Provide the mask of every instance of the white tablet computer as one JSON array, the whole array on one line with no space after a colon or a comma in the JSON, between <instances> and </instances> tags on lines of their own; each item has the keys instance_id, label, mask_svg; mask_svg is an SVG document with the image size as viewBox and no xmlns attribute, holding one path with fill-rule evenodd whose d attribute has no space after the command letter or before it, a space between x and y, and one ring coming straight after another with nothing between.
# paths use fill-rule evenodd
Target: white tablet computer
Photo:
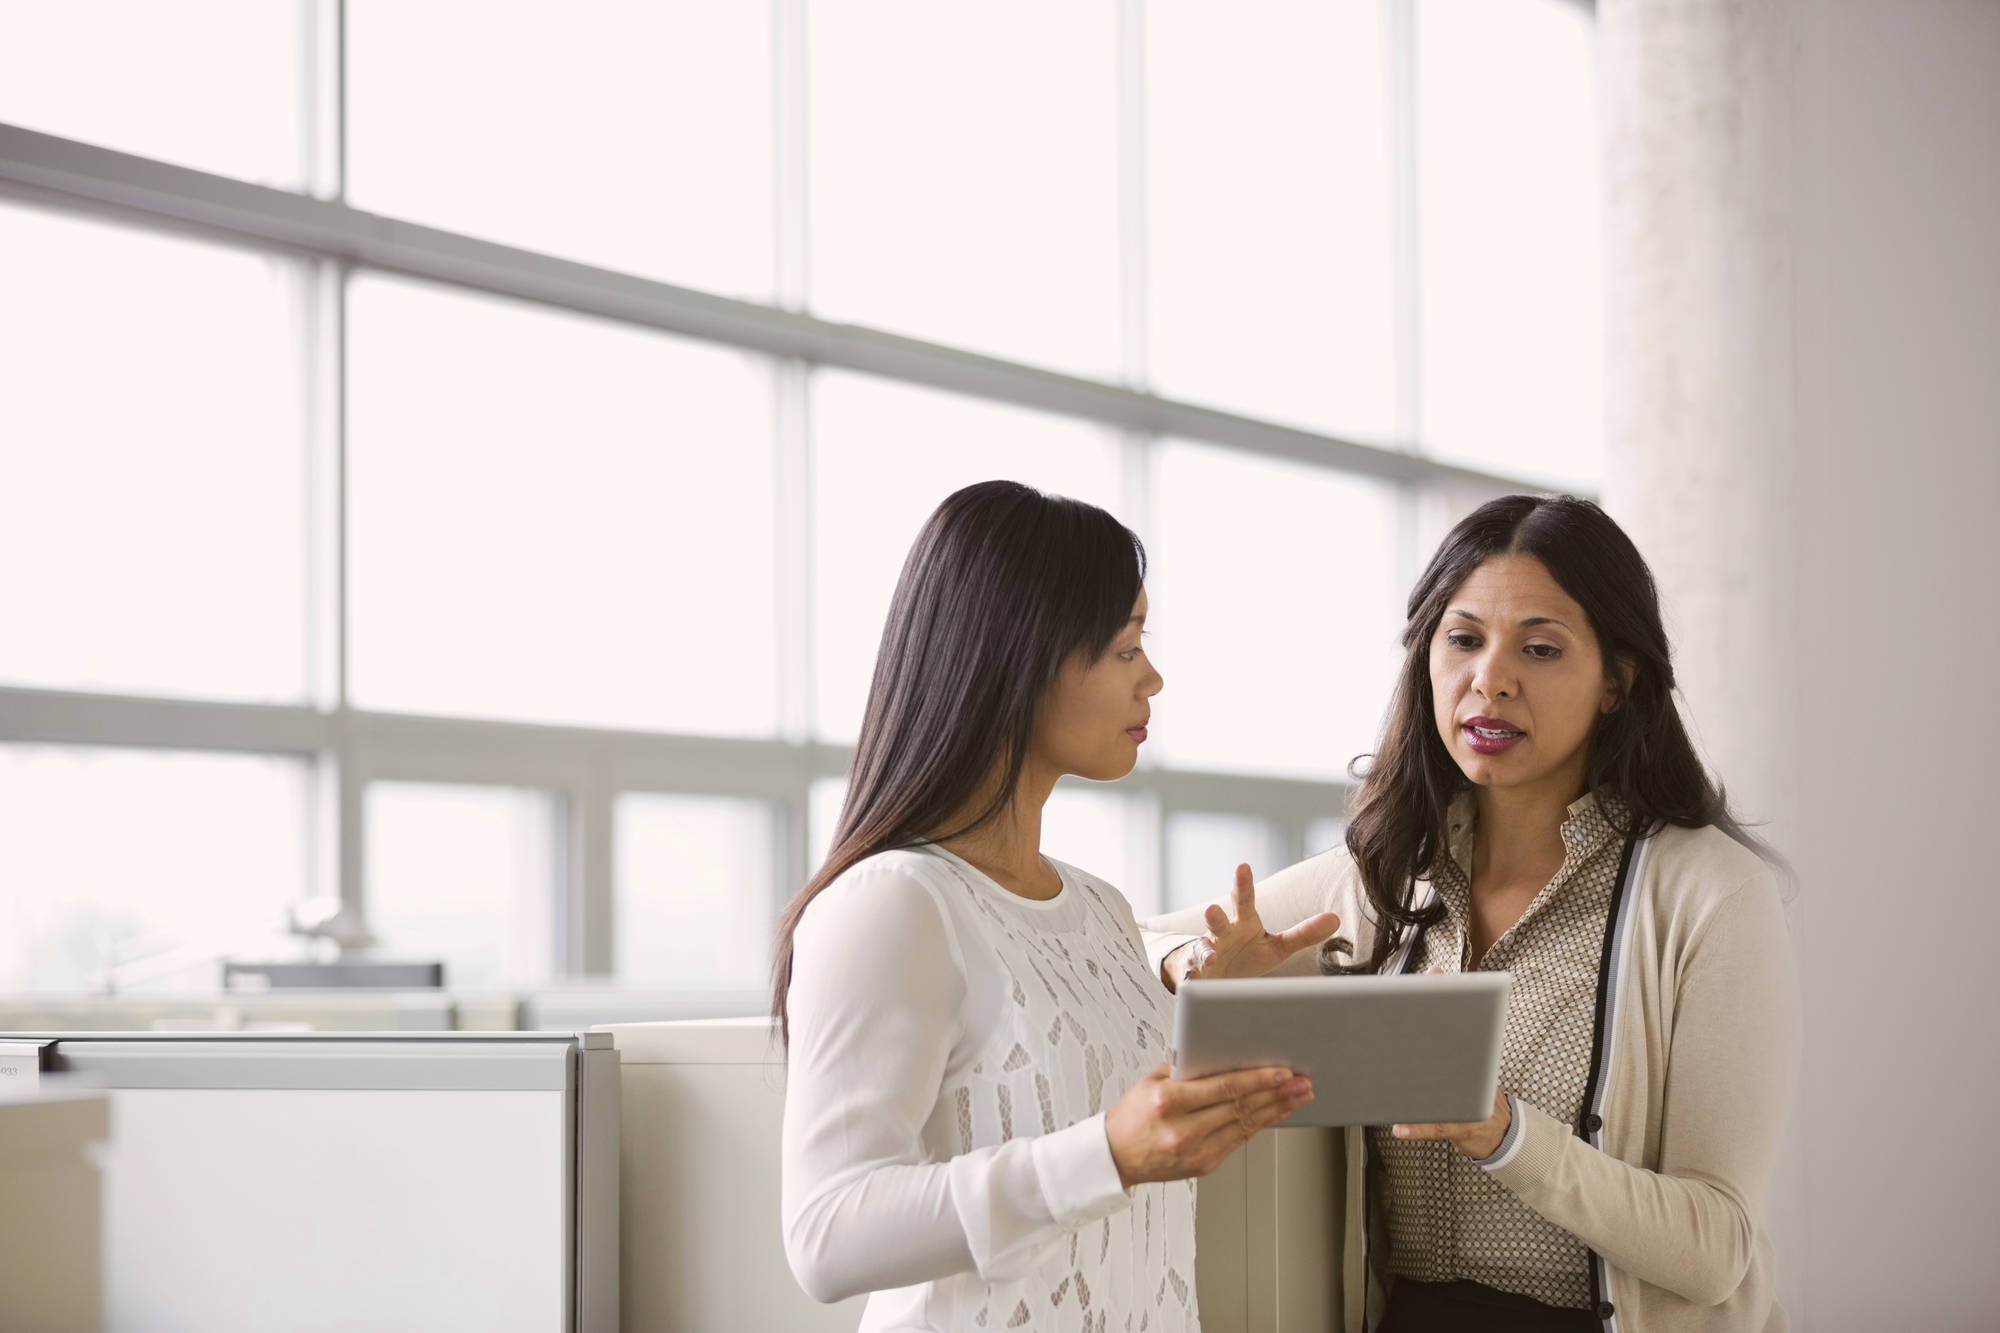
<instances>
[{"instance_id":1,"label":"white tablet computer","mask_svg":"<svg viewBox=\"0 0 2000 1333\"><path fill-rule=\"evenodd\" d=\"M1312 1077L1314 1100L1282 1122L1280 1127L1477 1122L1492 1114L1510 978L1506 972L1191 981L1178 988L1170 1059L1176 1080L1253 1067L1284 1066Z\"/></svg>"}]
</instances>

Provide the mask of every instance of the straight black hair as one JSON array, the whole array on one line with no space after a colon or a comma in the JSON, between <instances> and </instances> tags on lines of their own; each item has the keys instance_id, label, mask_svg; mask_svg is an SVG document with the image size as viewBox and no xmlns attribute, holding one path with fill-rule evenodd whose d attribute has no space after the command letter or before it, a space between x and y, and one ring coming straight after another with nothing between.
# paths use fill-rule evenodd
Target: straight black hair
<instances>
[{"instance_id":1,"label":"straight black hair","mask_svg":"<svg viewBox=\"0 0 2000 1333\"><path fill-rule=\"evenodd\" d=\"M826 861L784 909L777 932L772 1007L784 1043L790 1043L787 1001L797 924L814 898L845 871L876 853L959 836L999 816L1012 801L1029 749L1037 708L1066 661L1080 653L1095 661L1128 623L1145 580L1145 552L1137 536L1101 508L1012 482L991 480L956 491L931 514L904 564L882 637L842 813Z\"/></svg>"},{"instance_id":2,"label":"straight black hair","mask_svg":"<svg viewBox=\"0 0 2000 1333\"><path fill-rule=\"evenodd\" d=\"M1409 596L1402 640L1406 656L1377 753L1356 760L1350 771L1362 779L1348 822L1345 841L1360 873L1378 929L1370 959L1341 963L1339 945L1323 946L1319 962L1325 972L1375 972L1411 927L1432 925L1442 914L1442 905L1413 908L1415 882L1431 879L1446 848L1444 828L1451 800L1472 786L1445 746L1435 723L1429 667L1430 646L1451 598L1480 564L1511 553L1534 557L1582 609L1600 643L1605 671L1618 687L1616 706L1598 719L1588 743L1587 789L1613 798L1605 813L1622 836L1652 832L1665 825L1694 828L1715 825L1789 876L1784 860L1731 815L1723 788L1709 777L1694 748L1676 705L1672 657L1652 573L1628 535L1593 502L1570 496L1512 495L1489 501L1448 533ZM1631 684L1623 684L1621 665L1632 670Z\"/></svg>"}]
</instances>

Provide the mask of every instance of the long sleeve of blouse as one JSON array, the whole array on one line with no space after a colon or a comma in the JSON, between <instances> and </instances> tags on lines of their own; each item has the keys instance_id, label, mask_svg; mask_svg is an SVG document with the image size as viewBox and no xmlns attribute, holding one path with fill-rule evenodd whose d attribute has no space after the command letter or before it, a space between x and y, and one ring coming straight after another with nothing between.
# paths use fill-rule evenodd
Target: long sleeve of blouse
<instances>
[{"instance_id":1,"label":"long sleeve of blouse","mask_svg":"<svg viewBox=\"0 0 2000 1333\"><path fill-rule=\"evenodd\" d=\"M1112 1158L1102 1113L1043 1135L1017 1138L940 1160L926 1147L926 1128L941 1111L941 1091L956 1056L973 1048L979 1034L966 1032L966 968L945 909L926 884L906 874L863 866L828 887L807 910L795 935L782 1156L784 1239L792 1270L808 1294L823 1302L973 1271L988 1281L1022 1276L1049 1242L1131 1203Z\"/></svg>"}]
</instances>

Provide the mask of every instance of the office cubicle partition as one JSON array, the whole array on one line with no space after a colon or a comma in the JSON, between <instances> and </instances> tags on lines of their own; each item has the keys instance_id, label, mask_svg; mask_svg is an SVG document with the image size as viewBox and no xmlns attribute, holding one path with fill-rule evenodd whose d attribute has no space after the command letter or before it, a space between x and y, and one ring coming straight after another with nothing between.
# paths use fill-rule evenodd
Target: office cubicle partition
<instances>
[{"instance_id":1,"label":"office cubicle partition","mask_svg":"<svg viewBox=\"0 0 2000 1333\"><path fill-rule=\"evenodd\" d=\"M721 1329L782 1329L789 1333L841 1333L857 1326L863 1300L817 1306L798 1288L784 1254L780 1213L780 1134L784 1094L783 1059L767 1018L619 1024L608 1029L622 1057L623 1309L631 1327L661 1333L701 1333ZM1321 1333L1337 1325L1340 1309L1345 1163L1342 1130L1303 1128L1265 1132L1199 1182L1196 1261L1202 1324L1207 1333Z\"/></svg>"},{"instance_id":2,"label":"office cubicle partition","mask_svg":"<svg viewBox=\"0 0 2000 1333\"><path fill-rule=\"evenodd\" d=\"M43 1070L109 1091L114 1131L104 1170L105 1325L108 1329L313 1330L478 1328L506 1333L614 1333L618 1326L618 1063L608 1037L592 1034L71 1034L44 1034Z\"/></svg>"},{"instance_id":3,"label":"office cubicle partition","mask_svg":"<svg viewBox=\"0 0 2000 1333\"><path fill-rule=\"evenodd\" d=\"M853 1333L865 1302L859 1296L834 1305L818 1305L798 1287L785 1256L780 1209L780 1144L784 1067L767 1018L744 1019L621 1024L608 1029L622 1059L622 1242L626 1248L621 1306L631 1327L653 1333L708 1333L712 1330L783 1330L787 1333Z\"/></svg>"},{"instance_id":4,"label":"office cubicle partition","mask_svg":"<svg viewBox=\"0 0 2000 1333\"><path fill-rule=\"evenodd\" d=\"M25 1049L8 1049L0 1042L0 1330L33 1330L37 1333L99 1333L102 1328L101 1257L101 1187L97 1159L108 1132L107 1104L103 1093L38 1091L18 1062Z\"/></svg>"}]
</instances>

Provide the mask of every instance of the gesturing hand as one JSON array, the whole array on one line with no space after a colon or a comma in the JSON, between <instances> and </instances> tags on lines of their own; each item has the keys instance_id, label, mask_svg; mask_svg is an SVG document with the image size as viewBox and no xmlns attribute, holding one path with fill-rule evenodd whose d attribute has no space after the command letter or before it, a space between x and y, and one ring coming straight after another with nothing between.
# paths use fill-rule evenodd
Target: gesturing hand
<instances>
[{"instance_id":1,"label":"gesturing hand","mask_svg":"<svg viewBox=\"0 0 2000 1333\"><path fill-rule=\"evenodd\" d=\"M1319 913L1278 934L1266 930L1258 914L1251 868L1242 863L1237 867L1229 911L1213 903L1204 912L1208 933L1175 951L1167 961L1168 978L1176 985L1182 980L1227 977L1254 977L1268 973L1300 949L1317 945L1332 935L1341 923L1337 913Z\"/></svg>"}]
</instances>

